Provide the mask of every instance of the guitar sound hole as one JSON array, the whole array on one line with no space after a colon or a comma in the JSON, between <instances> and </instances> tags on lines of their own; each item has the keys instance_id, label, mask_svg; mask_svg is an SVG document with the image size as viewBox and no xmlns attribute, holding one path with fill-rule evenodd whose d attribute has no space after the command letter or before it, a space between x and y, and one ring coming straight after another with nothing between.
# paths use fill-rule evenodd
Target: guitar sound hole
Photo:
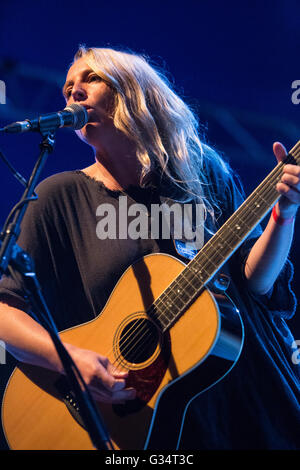
<instances>
[{"instance_id":1,"label":"guitar sound hole","mask_svg":"<svg viewBox=\"0 0 300 470\"><path fill-rule=\"evenodd\" d=\"M150 321L144 318L142 318L130 322L126 325L121 334L119 342L120 351L125 360L132 363L139 364L144 362L152 356L158 346L159 336L156 326Z\"/></svg>"}]
</instances>

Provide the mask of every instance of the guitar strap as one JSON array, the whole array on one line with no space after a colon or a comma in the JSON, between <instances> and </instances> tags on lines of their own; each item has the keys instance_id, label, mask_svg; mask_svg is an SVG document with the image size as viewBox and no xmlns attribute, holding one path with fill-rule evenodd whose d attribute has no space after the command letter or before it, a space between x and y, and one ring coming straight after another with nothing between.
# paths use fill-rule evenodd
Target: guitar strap
<instances>
[{"instance_id":1,"label":"guitar strap","mask_svg":"<svg viewBox=\"0 0 300 470\"><path fill-rule=\"evenodd\" d=\"M190 204L177 202L170 198L160 196L161 208L164 209L162 212L164 218L164 222L168 225L170 235L171 235L176 252L182 257L191 260L204 245L204 210L202 205L196 206L194 202Z\"/></svg>"}]
</instances>

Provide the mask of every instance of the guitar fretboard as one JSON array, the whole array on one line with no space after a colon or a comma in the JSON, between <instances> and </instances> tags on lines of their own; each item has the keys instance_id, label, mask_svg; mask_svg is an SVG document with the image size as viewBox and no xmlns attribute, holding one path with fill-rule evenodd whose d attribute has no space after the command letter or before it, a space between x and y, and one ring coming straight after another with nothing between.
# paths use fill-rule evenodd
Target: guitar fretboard
<instances>
[{"instance_id":1,"label":"guitar fretboard","mask_svg":"<svg viewBox=\"0 0 300 470\"><path fill-rule=\"evenodd\" d=\"M277 184L281 177L284 166L289 163L300 165L300 140L281 163L280 162L235 212L187 265L183 270L151 306L148 310L149 316L156 320L163 332L168 330L178 319L201 292L207 283L230 257L263 218L280 197L276 189Z\"/></svg>"}]
</instances>

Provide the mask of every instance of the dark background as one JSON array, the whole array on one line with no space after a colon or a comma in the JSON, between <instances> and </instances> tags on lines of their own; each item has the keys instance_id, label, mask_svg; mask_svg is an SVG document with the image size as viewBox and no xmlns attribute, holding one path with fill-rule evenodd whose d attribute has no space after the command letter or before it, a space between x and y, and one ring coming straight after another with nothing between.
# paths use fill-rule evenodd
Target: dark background
<instances>
[{"instance_id":1,"label":"dark background","mask_svg":"<svg viewBox=\"0 0 300 470\"><path fill-rule=\"evenodd\" d=\"M300 106L292 103L292 81L300 80L299 59L300 32L299 23L300 6L298 0L252 1L162 1L70 1L0 0L0 79L6 83L6 104L0 104L0 126L63 108L64 102L60 90L68 67L80 42L88 46L125 48L150 56L157 65L165 68L178 93L192 106L205 126L209 142L226 156L240 175L247 195L252 191L276 164L272 151L272 143L279 139L289 150L300 138L299 114ZM93 157L90 148L80 142L72 131L63 129L58 132L55 150L49 159L43 174L43 178L56 172L84 167L92 163ZM16 136L1 135L0 148L25 178L29 176L39 151L40 136L27 134ZM0 221L2 225L9 211L21 196L23 189L0 161ZM300 228L298 219L291 257L295 266L294 289L299 300L300 260ZM4 386L13 365L0 365L0 393ZM300 323L296 316L288 323L296 339L300 337Z\"/></svg>"}]
</instances>

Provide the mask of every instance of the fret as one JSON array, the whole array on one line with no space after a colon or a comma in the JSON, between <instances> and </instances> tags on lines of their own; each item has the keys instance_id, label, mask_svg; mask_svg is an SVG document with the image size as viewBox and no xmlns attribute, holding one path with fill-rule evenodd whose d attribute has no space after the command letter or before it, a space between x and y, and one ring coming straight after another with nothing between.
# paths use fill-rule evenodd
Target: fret
<instances>
[{"instance_id":1,"label":"fret","mask_svg":"<svg viewBox=\"0 0 300 470\"><path fill-rule=\"evenodd\" d=\"M233 244L235 241L239 242L244 235L245 229L242 225L246 225L244 222L242 224L235 221L231 224L227 221L223 226L217 233L207 244L208 250L212 246L216 253L221 255L222 259L224 255L224 250L231 251ZM228 243L228 233L230 238L230 243ZM247 231L248 233L249 227L247 224ZM226 244L228 246L223 246ZM234 237L231 236L234 235Z\"/></svg>"},{"instance_id":2,"label":"fret","mask_svg":"<svg viewBox=\"0 0 300 470\"><path fill-rule=\"evenodd\" d=\"M171 301L176 302L181 304L180 309L185 307L185 301L182 295L183 292L184 294L184 289L181 288L178 278L176 278L173 282L166 290L162 295L163 298L167 297L172 299L174 300Z\"/></svg>"},{"instance_id":3,"label":"fret","mask_svg":"<svg viewBox=\"0 0 300 470\"><path fill-rule=\"evenodd\" d=\"M256 196L260 198L265 204L265 207L269 207L270 203L271 205L274 199L274 195L276 198L278 194L276 191L276 189L274 189L274 192L269 192L272 194L269 197L269 199L270 200L264 199L268 197L268 196L263 197L260 193L256 193Z\"/></svg>"},{"instance_id":4,"label":"fret","mask_svg":"<svg viewBox=\"0 0 300 470\"><path fill-rule=\"evenodd\" d=\"M188 273L194 274L190 271L186 271L184 270L159 298L155 303L156 305L159 299L159 308L162 312L161 306L162 304L164 308L163 315L167 313L168 317L168 325L163 325L168 328L177 317L178 319L178 314L183 312L183 311L191 301L195 295L199 293L199 289L205 284L202 282L196 286L191 281L195 282L195 277L193 276L191 280L187 278ZM177 305L179 301L181 305Z\"/></svg>"},{"instance_id":5,"label":"fret","mask_svg":"<svg viewBox=\"0 0 300 470\"><path fill-rule=\"evenodd\" d=\"M168 324L172 319L173 321L174 313L172 312L174 309L174 304L169 301L164 301L163 303L162 300L159 304L159 308L162 313L161 313ZM175 314L177 313L178 314L180 310L177 306L177 312L175 312Z\"/></svg>"},{"instance_id":6,"label":"fret","mask_svg":"<svg viewBox=\"0 0 300 470\"><path fill-rule=\"evenodd\" d=\"M211 256L209 256L209 252L212 247L211 243L210 246L207 246L205 252L203 251L197 260L197 265L200 266L202 272L202 276L205 280L205 281L211 276L211 272L214 272L219 266L219 265L223 258L223 254L219 251L216 251L214 248L212 251ZM214 262L212 262L210 258L214 258Z\"/></svg>"},{"instance_id":7,"label":"fret","mask_svg":"<svg viewBox=\"0 0 300 470\"><path fill-rule=\"evenodd\" d=\"M186 304L184 303L189 300L191 296L195 294L196 293L198 289L194 287L191 283L192 282L184 283L182 280L187 281L184 277L183 279L182 272L176 279L168 288L165 292L164 294L165 294L170 298L175 300L172 300L178 302L182 303L182 306ZM191 288L192 286L193 290L192 294L191 295L187 288Z\"/></svg>"},{"instance_id":8,"label":"fret","mask_svg":"<svg viewBox=\"0 0 300 470\"><path fill-rule=\"evenodd\" d=\"M249 212L250 210L252 211L252 215L250 211L250 217L253 216L254 221L263 214L265 208L262 205L262 204L257 201L254 201L251 209L249 207Z\"/></svg>"},{"instance_id":9,"label":"fret","mask_svg":"<svg viewBox=\"0 0 300 470\"><path fill-rule=\"evenodd\" d=\"M234 235L235 239L233 239L233 243L238 242L243 238L244 233L240 224L236 223L235 223L233 227L229 224L228 224L226 228Z\"/></svg>"},{"instance_id":10,"label":"fret","mask_svg":"<svg viewBox=\"0 0 300 470\"><path fill-rule=\"evenodd\" d=\"M213 262L213 258L212 260L206 253L206 251L204 248L202 251L202 255L204 255L207 260L208 260L210 264L212 264L214 268L215 268L219 265Z\"/></svg>"},{"instance_id":11,"label":"fret","mask_svg":"<svg viewBox=\"0 0 300 470\"><path fill-rule=\"evenodd\" d=\"M227 240L224 239L224 234L220 232L217 237L213 237L212 239L208 241L204 248L202 249L197 258L202 265L204 263L201 259L204 254L206 259L208 259L211 264L214 268L218 267L223 258L224 254L226 251L230 252L232 248L232 244L229 244ZM210 271L206 270L206 274L210 275ZM215 262L211 263L211 259L213 257ZM211 251L211 256L210 254Z\"/></svg>"},{"instance_id":12,"label":"fret","mask_svg":"<svg viewBox=\"0 0 300 470\"><path fill-rule=\"evenodd\" d=\"M224 229L230 230L235 236L237 238L237 242L244 238L245 234L246 234L252 229L253 225L253 223L257 221L257 216L252 212L254 211L249 211L245 213L244 213L242 218L241 216L236 220L238 221L232 220L231 224L229 223L224 226Z\"/></svg>"},{"instance_id":13,"label":"fret","mask_svg":"<svg viewBox=\"0 0 300 470\"><path fill-rule=\"evenodd\" d=\"M181 275L180 279L182 280L183 279L182 286L185 287L183 284L186 283L187 283L187 287L191 289L192 288L193 290L192 295L194 295L198 290L200 286L199 285L197 281L199 280L193 276L193 274L189 269L185 269L181 274ZM189 272L192 276L193 277L189 280L188 278Z\"/></svg>"},{"instance_id":14,"label":"fret","mask_svg":"<svg viewBox=\"0 0 300 470\"><path fill-rule=\"evenodd\" d=\"M161 314L158 318L160 326L161 327L161 326L164 328L161 328L164 332L164 330L169 327L170 322L167 320L165 323L164 320L166 320L164 316L162 315Z\"/></svg>"},{"instance_id":15,"label":"fret","mask_svg":"<svg viewBox=\"0 0 300 470\"><path fill-rule=\"evenodd\" d=\"M204 271L201 266L201 264L200 264L198 260L194 260L194 262L191 262L189 266L190 266L190 269L197 278L201 281L202 284L202 286L205 281L205 278L203 274L201 273ZM199 264L200 265L198 268L197 264Z\"/></svg>"},{"instance_id":16,"label":"fret","mask_svg":"<svg viewBox=\"0 0 300 470\"><path fill-rule=\"evenodd\" d=\"M181 310L179 306L173 301L175 300L170 300L170 296L164 296L166 297L164 300L166 308L168 315L168 320L172 320L174 315L172 313L171 309L174 310L174 309L177 310L177 313Z\"/></svg>"},{"instance_id":17,"label":"fret","mask_svg":"<svg viewBox=\"0 0 300 470\"><path fill-rule=\"evenodd\" d=\"M215 261L217 261L217 263L212 264L213 269L212 269L207 273L207 277L210 277L212 271L213 271L219 267L223 260L225 255L231 253L232 249L232 241L230 245L227 241L223 240L223 246L222 250L218 249L213 242L207 247L208 255L211 251L211 257L214 257ZM201 260L199 257L199 261L201 264ZM224 243L225 241L226 245L225 247Z\"/></svg>"},{"instance_id":18,"label":"fret","mask_svg":"<svg viewBox=\"0 0 300 470\"><path fill-rule=\"evenodd\" d=\"M163 313L158 306L158 302L156 300L150 307L147 312L150 318L162 329L164 329L168 327L169 323L168 319L166 322L166 319ZM163 326L163 328L160 327Z\"/></svg>"},{"instance_id":19,"label":"fret","mask_svg":"<svg viewBox=\"0 0 300 470\"><path fill-rule=\"evenodd\" d=\"M172 283L161 295L157 300L156 303L159 302L159 305L163 305L164 309L168 312L168 318L169 322L173 321L174 317L176 317L184 308L189 297L188 295L185 300L181 295L181 291L177 292L175 286L171 290Z\"/></svg>"},{"instance_id":20,"label":"fret","mask_svg":"<svg viewBox=\"0 0 300 470\"><path fill-rule=\"evenodd\" d=\"M176 296L180 296L180 301L183 301L185 305L189 300L190 300L191 296L187 289L185 288L188 287L179 282L176 282L177 286L175 286L175 290L174 291L176 294ZM195 292L194 290L194 292L193 295Z\"/></svg>"},{"instance_id":21,"label":"fret","mask_svg":"<svg viewBox=\"0 0 300 470\"><path fill-rule=\"evenodd\" d=\"M228 243L225 239L223 235L223 231L225 231L224 227L223 225L223 229L221 232L221 228L217 235L207 242L206 246L207 244L209 249L212 246L216 249L215 245L217 245L218 250L221 250L221 252L224 252L224 249L229 249L230 250L232 249L232 245ZM225 243L228 246L226 247L224 246Z\"/></svg>"}]
</instances>

